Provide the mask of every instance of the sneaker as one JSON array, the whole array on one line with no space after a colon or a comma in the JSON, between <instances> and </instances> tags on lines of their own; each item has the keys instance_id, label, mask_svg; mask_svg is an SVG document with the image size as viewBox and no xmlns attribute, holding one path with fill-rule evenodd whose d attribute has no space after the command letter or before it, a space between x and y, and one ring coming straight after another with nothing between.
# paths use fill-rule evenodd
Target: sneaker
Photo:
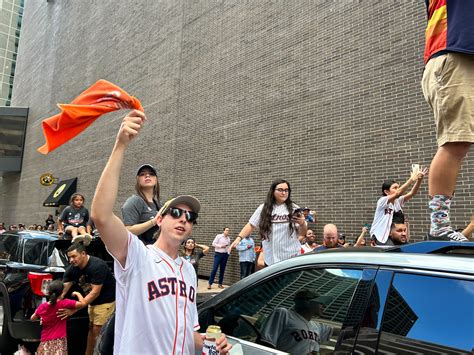
<instances>
[{"instance_id":1,"label":"sneaker","mask_svg":"<svg viewBox=\"0 0 474 355\"><path fill-rule=\"evenodd\" d=\"M83 235L79 235L72 239L71 243L82 242L84 246L88 246L91 242L92 238L89 234L85 234Z\"/></svg>"},{"instance_id":2,"label":"sneaker","mask_svg":"<svg viewBox=\"0 0 474 355\"><path fill-rule=\"evenodd\" d=\"M464 242L469 241L462 233L455 231L453 229L449 229L436 236L432 236L432 235L428 233L427 236L427 240L442 241L443 241Z\"/></svg>"}]
</instances>

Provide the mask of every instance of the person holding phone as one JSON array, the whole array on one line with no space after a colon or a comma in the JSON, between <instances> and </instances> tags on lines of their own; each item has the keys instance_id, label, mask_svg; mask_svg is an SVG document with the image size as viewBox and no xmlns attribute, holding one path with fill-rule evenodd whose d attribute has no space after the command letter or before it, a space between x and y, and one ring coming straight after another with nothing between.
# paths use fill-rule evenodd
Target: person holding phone
<instances>
[{"instance_id":1,"label":"person holding phone","mask_svg":"<svg viewBox=\"0 0 474 355\"><path fill-rule=\"evenodd\" d=\"M292 202L291 197L291 188L288 181L282 179L278 179L273 181L267 194L265 202L256 209L249 221L243 228L236 239L231 245L231 249L236 247L242 239L251 234L255 228L258 228L262 243L265 265L271 265L280 261L285 260L298 255L301 253L301 244L298 236L305 236L307 229L307 225L301 208Z\"/></svg>"},{"instance_id":2,"label":"person holding phone","mask_svg":"<svg viewBox=\"0 0 474 355\"><path fill-rule=\"evenodd\" d=\"M404 204L414 197L417 193L424 177L428 173L428 168L422 168L412 172L410 177L402 186L396 180L385 180L382 185L382 196L378 199L373 221L371 226L370 233L372 239L376 245L385 245L388 239L392 220L395 216L404 220L402 208ZM410 191L405 193L411 185L413 185Z\"/></svg>"}]
</instances>

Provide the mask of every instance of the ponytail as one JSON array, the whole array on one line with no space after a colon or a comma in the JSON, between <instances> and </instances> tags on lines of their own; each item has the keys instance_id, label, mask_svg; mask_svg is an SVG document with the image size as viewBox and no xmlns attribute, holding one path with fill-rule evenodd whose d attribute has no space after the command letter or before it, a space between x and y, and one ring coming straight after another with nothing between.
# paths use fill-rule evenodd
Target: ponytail
<instances>
[{"instance_id":1,"label":"ponytail","mask_svg":"<svg viewBox=\"0 0 474 355\"><path fill-rule=\"evenodd\" d=\"M56 304L58 297L58 295L57 294L53 294L49 296L49 303L52 305Z\"/></svg>"},{"instance_id":2,"label":"ponytail","mask_svg":"<svg viewBox=\"0 0 474 355\"><path fill-rule=\"evenodd\" d=\"M60 280L53 280L48 286L47 291L48 289L48 294L47 298L49 303L52 305L56 304L57 301L63 292L64 286L63 282Z\"/></svg>"}]
</instances>

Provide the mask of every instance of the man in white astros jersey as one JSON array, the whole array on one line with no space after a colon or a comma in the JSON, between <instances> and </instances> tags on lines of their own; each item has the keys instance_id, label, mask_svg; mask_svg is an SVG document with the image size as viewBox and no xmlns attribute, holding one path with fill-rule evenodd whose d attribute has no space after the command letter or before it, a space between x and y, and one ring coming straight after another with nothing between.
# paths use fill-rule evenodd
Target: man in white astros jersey
<instances>
[{"instance_id":1,"label":"man in white astros jersey","mask_svg":"<svg viewBox=\"0 0 474 355\"><path fill-rule=\"evenodd\" d=\"M179 196L165 203L156 216L156 223L160 228L160 235L154 244L145 246L138 238L127 230L123 223L113 212L119 185L119 176L125 152L131 140L137 136L146 119L144 113L134 110L123 119L110 157L98 183L91 209L94 222L109 252L114 258L114 271L117 283L116 290L116 310L114 354L195 354L195 349L202 348L203 339L197 331L199 328L196 301L197 280L195 272L191 264L178 257L179 246L191 233L200 209L200 202L192 196ZM223 335L217 342L217 347L221 354L227 354L231 347Z\"/></svg>"}]
</instances>

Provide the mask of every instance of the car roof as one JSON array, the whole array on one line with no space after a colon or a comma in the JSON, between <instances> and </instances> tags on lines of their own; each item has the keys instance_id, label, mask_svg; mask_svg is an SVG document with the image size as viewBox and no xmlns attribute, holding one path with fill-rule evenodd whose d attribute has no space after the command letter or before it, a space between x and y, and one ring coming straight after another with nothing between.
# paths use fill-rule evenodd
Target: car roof
<instances>
[{"instance_id":1,"label":"car roof","mask_svg":"<svg viewBox=\"0 0 474 355\"><path fill-rule=\"evenodd\" d=\"M275 264L271 267L274 273L276 268L286 269L311 264L348 264L364 266L383 267L394 267L398 268L428 270L440 272L459 273L474 276L474 260L471 255L467 257L446 255L397 252L390 252L371 247L365 248L343 248L322 252L309 253ZM468 243L473 246L474 243Z\"/></svg>"},{"instance_id":2,"label":"car roof","mask_svg":"<svg viewBox=\"0 0 474 355\"><path fill-rule=\"evenodd\" d=\"M24 239L38 239L50 241L54 241L58 240L58 235L50 232L44 231L29 230L25 230L23 231L8 231L0 235L16 235Z\"/></svg>"}]
</instances>

